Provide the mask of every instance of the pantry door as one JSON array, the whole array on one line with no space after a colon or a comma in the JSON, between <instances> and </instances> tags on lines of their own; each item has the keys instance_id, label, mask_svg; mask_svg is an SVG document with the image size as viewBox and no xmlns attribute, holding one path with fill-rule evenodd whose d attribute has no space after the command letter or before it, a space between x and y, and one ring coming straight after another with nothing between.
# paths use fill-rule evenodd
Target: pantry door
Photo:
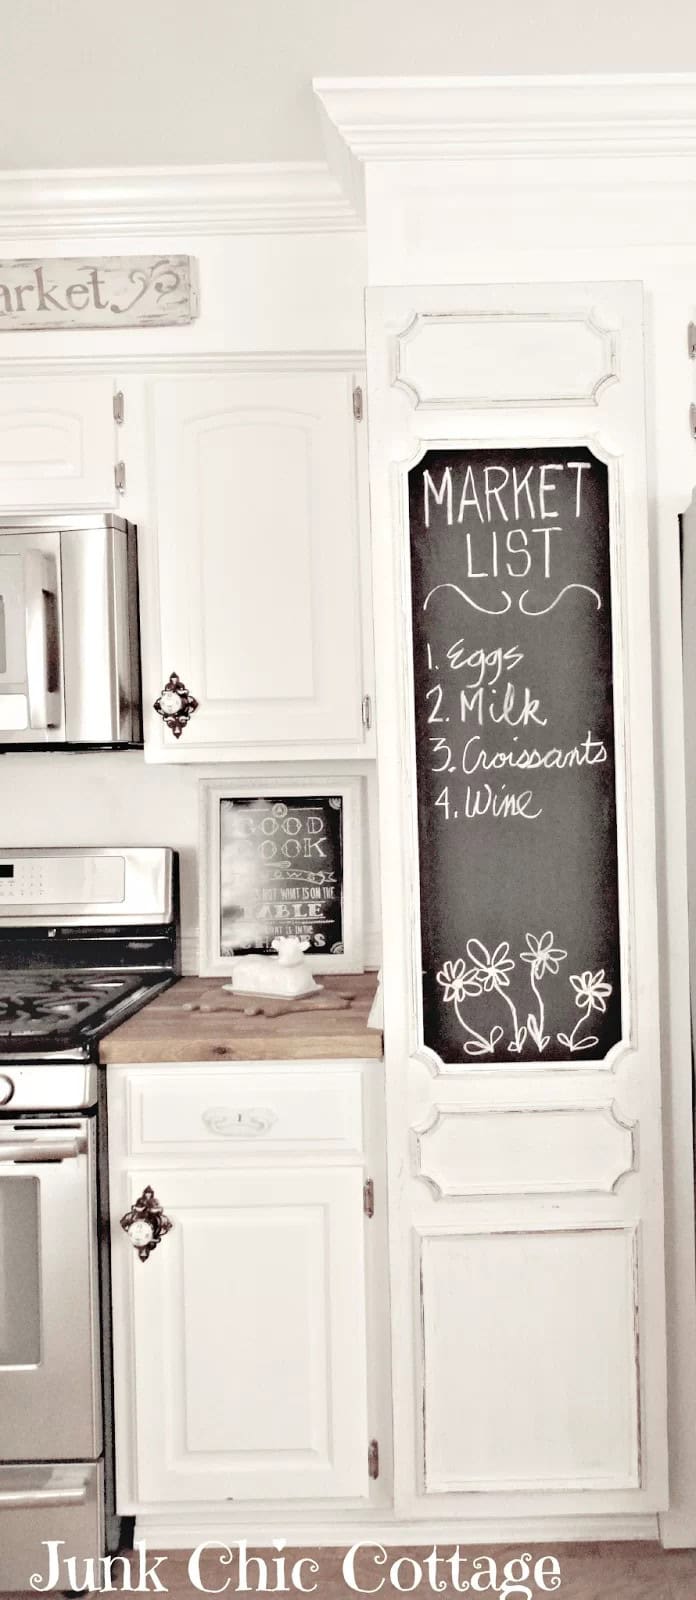
<instances>
[{"instance_id":1,"label":"pantry door","mask_svg":"<svg viewBox=\"0 0 696 1600\"><path fill-rule=\"evenodd\" d=\"M635 282L374 289L367 293L371 485L379 708L385 1025L388 1094L397 1507L402 1517L515 1517L654 1513L667 1504L664 1294L657 935L641 286Z\"/></svg>"}]
</instances>

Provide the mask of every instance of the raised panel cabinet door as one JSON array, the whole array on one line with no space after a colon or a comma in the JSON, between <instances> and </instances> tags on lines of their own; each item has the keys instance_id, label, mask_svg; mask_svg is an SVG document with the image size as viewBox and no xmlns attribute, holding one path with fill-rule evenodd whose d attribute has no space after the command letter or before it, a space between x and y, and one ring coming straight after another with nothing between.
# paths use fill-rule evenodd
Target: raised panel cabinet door
<instances>
[{"instance_id":1,"label":"raised panel cabinet door","mask_svg":"<svg viewBox=\"0 0 696 1600\"><path fill-rule=\"evenodd\" d=\"M368 1445L362 1187L362 1170L274 1171L270 1168L255 1171L151 1172L148 1179L173 1226L144 1263L116 1223L115 1251L130 1253L128 1290L133 1316L116 1320L117 1379L126 1352L119 1350L118 1331L132 1326L135 1415L133 1478L137 1505L176 1502L367 1496ZM123 1181L122 1196L129 1206L142 1191L144 1172L132 1170Z\"/></svg>"},{"instance_id":2,"label":"raised panel cabinet door","mask_svg":"<svg viewBox=\"0 0 696 1600\"><path fill-rule=\"evenodd\" d=\"M154 759L214 755L239 745L293 748L303 744L354 745L362 741L362 625L356 446L351 377L337 372L297 372L161 380L153 385L162 685L174 671L199 705L178 739L154 713L147 742Z\"/></svg>"},{"instance_id":3,"label":"raised panel cabinet door","mask_svg":"<svg viewBox=\"0 0 696 1600\"><path fill-rule=\"evenodd\" d=\"M37 379L22 382L0 381L0 507L1 511L114 506L116 497L114 473L115 458L114 385L109 377Z\"/></svg>"}]
</instances>

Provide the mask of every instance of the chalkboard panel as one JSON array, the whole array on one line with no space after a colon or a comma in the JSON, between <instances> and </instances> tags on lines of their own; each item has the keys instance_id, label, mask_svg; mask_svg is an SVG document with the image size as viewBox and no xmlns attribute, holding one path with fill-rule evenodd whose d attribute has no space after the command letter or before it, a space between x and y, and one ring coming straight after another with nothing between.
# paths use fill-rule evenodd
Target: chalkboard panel
<instances>
[{"instance_id":1,"label":"chalkboard panel","mask_svg":"<svg viewBox=\"0 0 696 1600\"><path fill-rule=\"evenodd\" d=\"M225 798L220 801L220 954L225 957L251 953L270 953L274 938L290 935L309 941L312 958L340 954L343 949L343 803L342 796Z\"/></svg>"},{"instance_id":2,"label":"chalkboard panel","mask_svg":"<svg viewBox=\"0 0 696 1600\"><path fill-rule=\"evenodd\" d=\"M424 1041L447 1063L502 1063L603 1058L621 1036L617 835L613 698L608 468L586 448L431 449L408 474L423 985Z\"/></svg>"}]
</instances>

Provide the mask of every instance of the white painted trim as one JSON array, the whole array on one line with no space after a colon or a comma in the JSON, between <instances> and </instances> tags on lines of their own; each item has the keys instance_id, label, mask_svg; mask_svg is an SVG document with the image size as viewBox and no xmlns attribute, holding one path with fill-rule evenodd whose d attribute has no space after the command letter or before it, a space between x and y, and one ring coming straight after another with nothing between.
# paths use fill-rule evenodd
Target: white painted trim
<instances>
[{"instance_id":1,"label":"white painted trim","mask_svg":"<svg viewBox=\"0 0 696 1600\"><path fill-rule=\"evenodd\" d=\"M43 354L11 355L2 348L0 352L0 380L7 378L80 375L97 371L113 376L114 371L151 377L179 372L187 375L216 372L335 371L364 374L365 350L306 350L167 352L161 353L119 352L117 359L110 353L63 354L54 356Z\"/></svg>"},{"instance_id":2,"label":"white painted trim","mask_svg":"<svg viewBox=\"0 0 696 1600\"><path fill-rule=\"evenodd\" d=\"M49 239L114 237L121 240L167 234L223 235L245 233L290 233L346 231L361 227L356 214L341 192L339 183L323 162L289 163L280 162L227 165L7 171L0 174L0 238Z\"/></svg>"},{"instance_id":3,"label":"white painted trim","mask_svg":"<svg viewBox=\"0 0 696 1600\"><path fill-rule=\"evenodd\" d=\"M616 1101L567 1104L551 1102L531 1107L528 1102L510 1103L505 1100L486 1104L430 1104L426 1122L410 1130L412 1174L427 1185L435 1200L458 1199L480 1196L524 1194L614 1194L624 1179L637 1170L638 1123L622 1118ZM462 1169L459 1183L448 1181L444 1173L439 1177L426 1166L431 1150L425 1148L426 1143L446 1122L463 1118L505 1119L512 1116L577 1118L599 1116L616 1132L625 1134L623 1158L616 1161L617 1172L605 1174L604 1180L570 1176L542 1179L537 1175L511 1180L473 1179Z\"/></svg>"},{"instance_id":4,"label":"white painted trim","mask_svg":"<svg viewBox=\"0 0 696 1600\"><path fill-rule=\"evenodd\" d=\"M569 308L561 320L557 311L481 311L468 309L462 312L424 313L416 312L405 329L395 337L394 386L403 389L416 409L434 410L506 408L533 408L536 404L558 407L598 405L601 394L608 384L618 381L618 355L616 330L603 326L593 306L575 309ZM511 329L523 324L541 327L556 324L559 341L563 324L576 323L590 331L600 342L604 366L600 367L591 386L585 391L565 392L561 390L520 396L500 393L462 393L443 396L422 393L415 377L407 374L407 349L428 328L440 327L448 331L454 327L470 324L480 326L486 323Z\"/></svg>"},{"instance_id":5,"label":"white painted trim","mask_svg":"<svg viewBox=\"0 0 696 1600\"><path fill-rule=\"evenodd\" d=\"M356 162L385 161L588 156L696 156L696 73L657 74L458 76L379 78L315 78L312 83L326 119ZM330 141L332 162L337 169L335 141Z\"/></svg>"},{"instance_id":6,"label":"white painted trim","mask_svg":"<svg viewBox=\"0 0 696 1600\"><path fill-rule=\"evenodd\" d=\"M234 1545L235 1532L253 1548L270 1547L274 1539L283 1538L291 1548L334 1547L343 1550L355 1542L378 1541L386 1546L431 1546L439 1541L464 1545L479 1544L486 1550L498 1544L545 1544L562 1560L563 1552L554 1547L565 1542L608 1540L655 1540L659 1537L657 1516L580 1516L473 1519L461 1517L447 1521L408 1522L386 1520L382 1509L374 1519L367 1509L355 1520L321 1522L313 1511L307 1521L278 1517L278 1507L270 1507L264 1519L257 1509L253 1520L243 1512L211 1507L209 1521L201 1507L175 1506L165 1513L137 1515L136 1536L155 1550L191 1549L209 1539Z\"/></svg>"}]
</instances>

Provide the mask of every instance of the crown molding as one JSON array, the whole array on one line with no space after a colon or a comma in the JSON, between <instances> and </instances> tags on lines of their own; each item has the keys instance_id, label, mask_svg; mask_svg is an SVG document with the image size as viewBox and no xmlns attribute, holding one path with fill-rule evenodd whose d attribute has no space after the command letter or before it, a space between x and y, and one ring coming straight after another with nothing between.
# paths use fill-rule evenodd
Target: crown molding
<instances>
[{"instance_id":1,"label":"crown molding","mask_svg":"<svg viewBox=\"0 0 696 1600\"><path fill-rule=\"evenodd\" d=\"M309 163L254 163L239 165L17 171L0 173L0 237L22 239L88 238L113 237L124 239L179 234L211 235L350 231L362 226L336 179L323 162Z\"/></svg>"},{"instance_id":2,"label":"crown molding","mask_svg":"<svg viewBox=\"0 0 696 1600\"><path fill-rule=\"evenodd\" d=\"M320 105L329 160L353 206L359 205L363 180L356 169L369 162L584 157L696 157L696 73L636 74L336 79L315 77L312 84Z\"/></svg>"},{"instance_id":3,"label":"crown molding","mask_svg":"<svg viewBox=\"0 0 696 1600\"><path fill-rule=\"evenodd\" d=\"M105 348L97 351L61 353L53 356L45 353L0 354L0 382L8 378L82 375L86 374L164 376L177 373L192 374L324 371L363 374L365 367L365 350L298 350L136 351L120 352L117 357Z\"/></svg>"}]
</instances>

